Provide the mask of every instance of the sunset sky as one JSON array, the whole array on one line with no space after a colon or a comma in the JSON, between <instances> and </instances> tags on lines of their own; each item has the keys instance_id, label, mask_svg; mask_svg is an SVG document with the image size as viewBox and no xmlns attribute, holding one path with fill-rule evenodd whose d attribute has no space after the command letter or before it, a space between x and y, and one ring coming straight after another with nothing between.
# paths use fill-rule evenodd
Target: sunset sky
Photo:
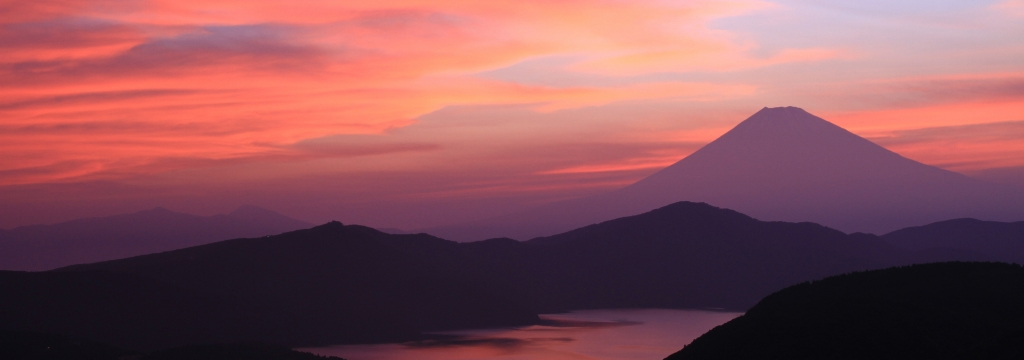
<instances>
[{"instance_id":1,"label":"sunset sky","mask_svg":"<svg viewBox=\"0 0 1024 360\"><path fill-rule=\"evenodd\" d=\"M545 202L595 193L627 185L695 151L763 107L798 106L912 159L947 169L1024 185L1024 0L790 1L518 1L102 0L0 0L0 228L136 211L157 206L198 214L215 214L249 203L315 223L329 220L410 229L491 216Z\"/></svg>"}]
</instances>

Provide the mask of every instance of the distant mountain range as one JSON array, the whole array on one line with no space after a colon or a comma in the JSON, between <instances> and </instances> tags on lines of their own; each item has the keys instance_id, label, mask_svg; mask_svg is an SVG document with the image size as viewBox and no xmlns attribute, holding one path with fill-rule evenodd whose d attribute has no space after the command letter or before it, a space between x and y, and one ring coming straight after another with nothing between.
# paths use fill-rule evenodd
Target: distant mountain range
<instances>
[{"instance_id":1,"label":"distant mountain range","mask_svg":"<svg viewBox=\"0 0 1024 360\"><path fill-rule=\"evenodd\" d=\"M765 298L743 315L709 331L665 360L725 360L770 359L811 360L818 359L1022 359L1024 355L1024 271L1020 265L993 263L938 263L849 274L788 287Z\"/></svg>"},{"instance_id":2,"label":"distant mountain range","mask_svg":"<svg viewBox=\"0 0 1024 360\"><path fill-rule=\"evenodd\" d=\"M719 138L671 166L622 189L589 197L555 203L517 213L486 220L423 230L452 240L467 241L498 237L509 237L522 240L559 233L583 226L650 210L679 201L705 202L737 210L765 220L814 222L847 232L881 233L942 220L967 217L1000 221L1024 220L1024 188L985 182L908 159L798 108L763 108Z\"/></svg>"},{"instance_id":3,"label":"distant mountain range","mask_svg":"<svg viewBox=\"0 0 1024 360\"><path fill-rule=\"evenodd\" d=\"M0 270L46 270L69 265L109 260L190 247L228 239L272 235L313 226L308 223L290 218L273 211L251 206L243 206L230 213L211 216L201 216L175 212L160 207L125 215L81 219L50 225L36 225L19 227L9 230L0 230Z\"/></svg>"},{"instance_id":4,"label":"distant mountain range","mask_svg":"<svg viewBox=\"0 0 1024 360\"><path fill-rule=\"evenodd\" d=\"M918 251L935 251L939 249L943 251L972 252L979 254L988 259L1005 262L1024 264L1024 221L1009 223L1005 222L983 221L975 219L966 218L939 222L927 225L902 229L882 236L883 240L906 249Z\"/></svg>"},{"instance_id":5,"label":"distant mountain range","mask_svg":"<svg viewBox=\"0 0 1024 360\"><path fill-rule=\"evenodd\" d=\"M230 240L189 248L38 273L0 271L0 330L45 332L87 338L130 349L154 349L191 344L204 339L213 342L256 340L295 346L410 340L425 331L532 324L540 321L536 314L578 309L642 307L747 309L765 296L788 285L847 272L934 261L994 259L985 249L999 243L1002 256L1024 247L1024 239L1003 230L1007 223L955 221L937 232L928 226L903 230L884 235L848 234L813 223L763 222L734 211L700 203L680 202L638 215L608 221L556 235L523 242L503 238L462 244L423 234L395 235L360 226L332 223L273 236ZM971 226L971 240L957 241L936 238L962 223ZM915 249L899 246L905 243L915 243Z\"/></svg>"}]
</instances>

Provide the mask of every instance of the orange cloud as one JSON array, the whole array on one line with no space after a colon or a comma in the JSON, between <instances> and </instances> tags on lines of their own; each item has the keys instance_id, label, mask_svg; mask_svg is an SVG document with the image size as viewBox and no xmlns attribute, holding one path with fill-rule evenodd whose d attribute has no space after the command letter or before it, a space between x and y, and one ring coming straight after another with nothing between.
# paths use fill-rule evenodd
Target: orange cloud
<instances>
[{"instance_id":1,"label":"orange cloud","mask_svg":"<svg viewBox=\"0 0 1024 360\"><path fill-rule=\"evenodd\" d=\"M881 89L881 95L865 95L860 98L862 102L875 104L864 110L823 112L823 116L900 154L922 162L961 172L973 172L981 169L1018 166L1024 165L1024 135L1018 122L1024 119L1024 76L1018 73L985 74L896 79L872 83L862 90Z\"/></svg>"},{"instance_id":2,"label":"orange cloud","mask_svg":"<svg viewBox=\"0 0 1024 360\"><path fill-rule=\"evenodd\" d=\"M546 171L540 172L541 175L562 174L594 173L603 172L613 172L652 169L660 169L668 166L678 161L688 153L680 156L682 154L673 154L660 158L630 159L624 162L605 164L577 166Z\"/></svg>"},{"instance_id":3,"label":"orange cloud","mask_svg":"<svg viewBox=\"0 0 1024 360\"><path fill-rule=\"evenodd\" d=\"M1001 168L1024 166L1024 142L1019 140L1024 137L1024 121L1002 122L944 126L904 130L875 134L872 140L909 157L957 171L970 172L982 169Z\"/></svg>"},{"instance_id":4,"label":"orange cloud","mask_svg":"<svg viewBox=\"0 0 1024 360\"><path fill-rule=\"evenodd\" d=\"M889 80L847 85L855 90L847 89L860 104L868 104L868 109L853 111L835 111L827 113L828 117L850 128L865 131L885 131L1018 120L1024 117L1024 75L1017 73L998 73L949 76L942 76Z\"/></svg>"},{"instance_id":5,"label":"orange cloud","mask_svg":"<svg viewBox=\"0 0 1024 360\"><path fill-rule=\"evenodd\" d=\"M0 114L4 119L0 150L11 155L0 161L0 170L36 174L11 183L68 179L97 173L124 174L152 171L146 164L177 158L224 160L274 154L283 146L331 134L376 133L411 124L416 117L449 105L534 103L546 111L645 99L673 98L703 101L755 92L749 85L700 82L646 82L626 86L549 88L478 79L474 74L537 56L565 53L601 54L652 48L678 42L705 44L708 58L729 49L728 40L706 34L708 20L766 6L756 1L694 2L681 5L656 2L560 2L398 1L368 4L307 2L302 4L256 1L84 1L8 4L0 29L4 56L0 57ZM75 171L31 171L22 169L70 169Z\"/></svg>"},{"instance_id":6,"label":"orange cloud","mask_svg":"<svg viewBox=\"0 0 1024 360\"><path fill-rule=\"evenodd\" d=\"M786 9L762 0L699 1L480 1L474 0L345 2L237 0L150 0L0 1L0 154L0 187L18 193L9 185L106 181L200 193L211 190L279 189L286 183L312 184L309 191L331 191L341 183L356 189L336 196L374 202L374 196L439 200L450 196L479 197L531 192L557 198L626 184L691 152L763 106L799 105L862 134L890 140L887 146L920 160L948 167L1009 165L1017 149L1009 139L982 150L983 135L956 141L978 149L959 157L946 142L901 132L924 128L1021 120L1020 68L973 65L906 78L904 64L870 63L879 51L824 42L760 43L758 37L728 30L718 20ZM534 73L521 65L549 59L573 59ZM563 76L556 81L519 81L524 73L540 79ZM999 9L1014 9L1017 2L1007 1ZM511 76L487 75L511 69ZM328 201L319 193L306 200ZM56 204L69 196L52 196Z\"/></svg>"}]
</instances>

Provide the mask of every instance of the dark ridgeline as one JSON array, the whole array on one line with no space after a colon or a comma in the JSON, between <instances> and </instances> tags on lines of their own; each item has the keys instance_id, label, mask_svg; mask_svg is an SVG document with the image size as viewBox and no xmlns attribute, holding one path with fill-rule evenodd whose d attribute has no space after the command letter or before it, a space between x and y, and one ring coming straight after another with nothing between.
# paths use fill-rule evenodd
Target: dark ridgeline
<instances>
[{"instance_id":1,"label":"dark ridgeline","mask_svg":"<svg viewBox=\"0 0 1024 360\"><path fill-rule=\"evenodd\" d=\"M590 224L643 212L680 201L705 202L739 211L763 220L810 221L848 232L883 233L906 227L955 218L969 217L1003 221L1017 221L1024 217L1024 188L989 183L907 159L797 107L763 108L719 138L678 162L625 188L585 198L554 203L519 213L476 222L426 229L429 233L454 240L467 241L496 237L509 237L521 240L563 232Z\"/></svg>"},{"instance_id":2,"label":"dark ridgeline","mask_svg":"<svg viewBox=\"0 0 1024 360\"><path fill-rule=\"evenodd\" d=\"M883 235L882 239L890 243L907 249L919 251L971 252L978 253L991 260L1024 264L1024 221L1009 223L989 221L983 221L975 219L954 219L921 226L902 229Z\"/></svg>"},{"instance_id":3,"label":"dark ridgeline","mask_svg":"<svg viewBox=\"0 0 1024 360\"><path fill-rule=\"evenodd\" d=\"M539 321L537 314L575 309L645 307L747 309L764 296L786 285L846 272L933 261L989 259L982 253L951 249L906 250L869 234L847 234L812 223L763 222L731 210L700 203L681 202L639 215L604 222L554 236L520 242L504 238L461 244L424 234L395 235L360 226L336 223L262 238L231 240L190 248L39 273L0 272L0 290L9 296L0 297L0 330L49 332L87 338L126 348L148 350L204 342L263 341L293 346L412 340L425 331L533 324Z\"/></svg>"},{"instance_id":4,"label":"dark ridgeline","mask_svg":"<svg viewBox=\"0 0 1024 360\"><path fill-rule=\"evenodd\" d=\"M531 324L540 321L535 313L517 305L514 300L498 297L454 268L391 244L392 237L418 243L448 243L428 235L389 235L370 228L333 222L321 226L263 238L230 240L191 248L125 259L59 269L53 273L64 274L86 271L124 274L179 286L185 291L243 306L254 313L249 319L257 319L268 326L253 328L255 339L300 346L361 342L396 341L414 339L422 330L437 330ZM120 339L98 339L112 344L126 346ZM167 346L193 343L189 338ZM187 334L188 325L175 330ZM223 330L228 333L233 328L229 323ZM138 321L145 322L145 316L139 316ZM43 332L50 329L29 329Z\"/></svg>"},{"instance_id":5,"label":"dark ridgeline","mask_svg":"<svg viewBox=\"0 0 1024 360\"><path fill-rule=\"evenodd\" d=\"M813 223L764 222L728 209L719 208L702 203L679 202L642 214L604 222L557 235L520 242L509 239L497 239L459 244L470 259L478 259L477 269L469 271L494 282L493 288L505 297L519 299L540 313L578 309L662 307L667 308L719 308L731 310L745 310L769 293L791 284L841 273L900 265L956 260L967 261L1009 261L1024 263L1024 257L992 256L975 249L920 246L911 250L889 243L887 238L862 233L848 234ZM1024 236L1015 238L1016 244L1024 244ZM1006 223L985 223L998 228ZM444 258L432 253L428 258Z\"/></svg>"},{"instance_id":6,"label":"dark ridgeline","mask_svg":"<svg viewBox=\"0 0 1024 360\"><path fill-rule=\"evenodd\" d=\"M293 350L283 346L260 343L239 343L196 345L168 349L147 353L142 353L123 349L81 338L71 338L63 336L43 333L19 332L8 332L0 331L0 359L25 360L234 360L344 360L337 357L320 356Z\"/></svg>"},{"instance_id":7,"label":"dark ridgeline","mask_svg":"<svg viewBox=\"0 0 1024 360\"><path fill-rule=\"evenodd\" d=\"M47 270L69 265L109 260L190 247L227 239L271 235L314 226L308 223L293 219L272 211L252 206L243 206L230 213L211 216L200 216L175 212L162 208L158 208L122 215L74 220L52 225L37 225L20 227L0 232L0 270L23 270L32 271Z\"/></svg>"},{"instance_id":8,"label":"dark ridgeline","mask_svg":"<svg viewBox=\"0 0 1024 360\"><path fill-rule=\"evenodd\" d=\"M702 335L666 360L821 359L1024 359L1024 276L1024 270L1018 265L995 263L937 263L841 275L789 287L765 298L745 314Z\"/></svg>"},{"instance_id":9,"label":"dark ridgeline","mask_svg":"<svg viewBox=\"0 0 1024 360\"><path fill-rule=\"evenodd\" d=\"M500 240L487 249L488 242L466 244L491 262L514 264L519 261L525 264L509 267L516 287L507 295L525 297L535 308L545 312L575 309L649 307L746 309L766 294L789 284L838 273L886 266L901 259L899 249L873 238L854 239L841 232L810 223L763 222L731 210L717 208L706 204L681 202L639 215L604 222L550 237L538 238L522 243Z\"/></svg>"}]
</instances>

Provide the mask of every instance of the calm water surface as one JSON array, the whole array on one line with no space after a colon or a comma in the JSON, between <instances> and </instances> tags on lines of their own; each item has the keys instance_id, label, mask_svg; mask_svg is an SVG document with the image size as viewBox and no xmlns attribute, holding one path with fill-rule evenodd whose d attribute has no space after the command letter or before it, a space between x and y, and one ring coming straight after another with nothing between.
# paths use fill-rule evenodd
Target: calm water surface
<instances>
[{"instance_id":1,"label":"calm water surface","mask_svg":"<svg viewBox=\"0 0 1024 360\"><path fill-rule=\"evenodd\" d=\"M434 340L398 344L352 345L299 349L317 354L338 356L350 360L433 360L490 359L513 360L581 359L652 360L661 359L678 350L705 332L742 314L739 313L690 310L639 309L635 310L590 310L542 316L549 324L510 329L485 329L442 333L453 336Z\"/></svg>"}]
</instances>

